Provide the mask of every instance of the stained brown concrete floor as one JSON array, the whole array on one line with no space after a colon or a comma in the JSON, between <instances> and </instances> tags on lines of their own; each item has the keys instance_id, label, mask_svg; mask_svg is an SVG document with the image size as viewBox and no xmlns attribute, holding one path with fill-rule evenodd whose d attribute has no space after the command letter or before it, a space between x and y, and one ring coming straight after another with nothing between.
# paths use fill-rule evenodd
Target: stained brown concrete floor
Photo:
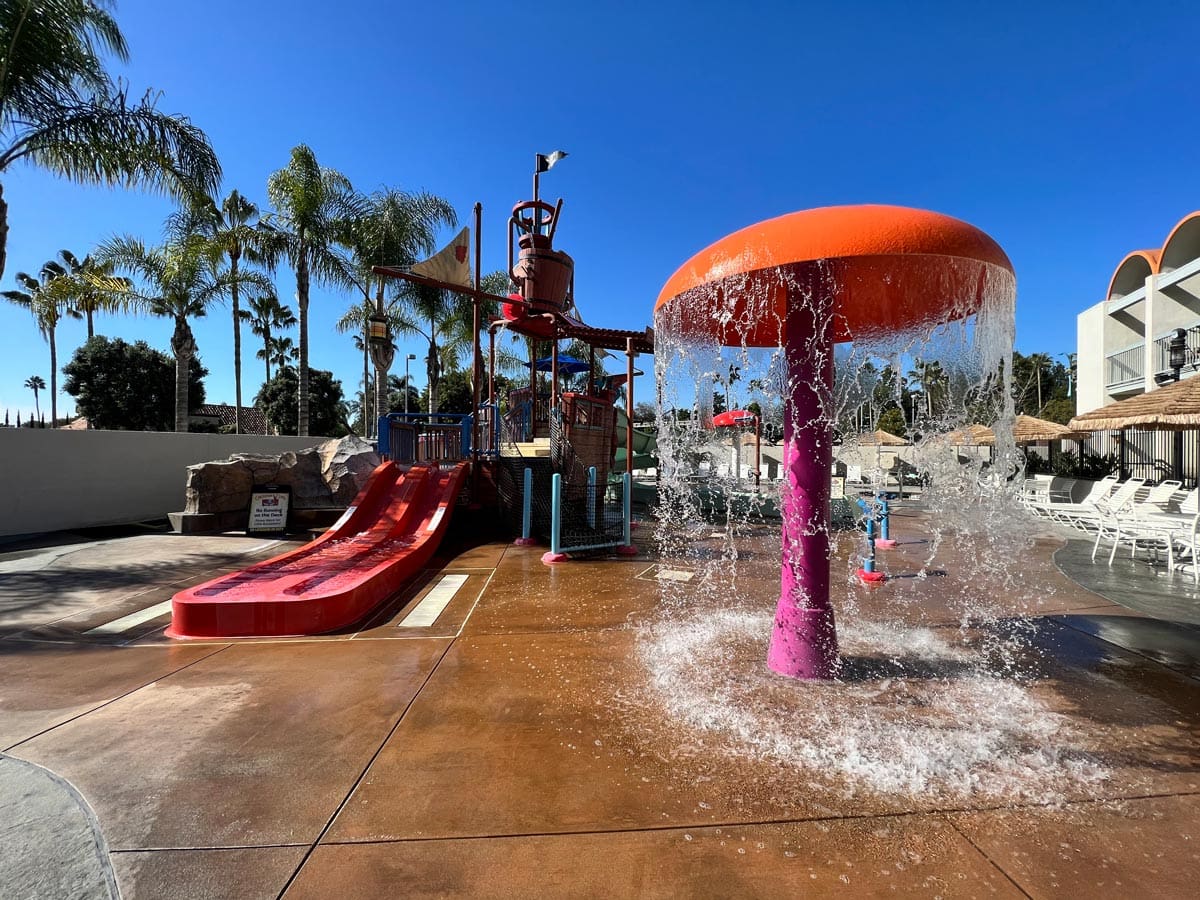
<instances>
[{"instance_id":1,"label":"stained brown concrete floor","mask_svg":"<svg viewBox=\"0 0 1200 900\"><path fill-rule=\"evenodd\" d=\"M1190 897L1199 875L1200 745L1196 647L1174 647L1166 658L1153 653L1162 623L1083 590L1057 570L1051 558L1062 542L1051 537L1031 541L1017 567L989 557L997 542L986 537L945 536L932 556L921 513L899 509L893 524L902 545L879 560L893 578L884 588L868 589L851 580L856 541L843 536L833 562L840 621L905 622L951 640L984 644L1011 629L1024 636L1006 661L1028 695L1071 723L1079 746L1107 770L1103 782L1068 785L1049 802L1038 795L866 790L841 774L805 771L674 718L655 701L646 654L655 634L683 614L703 622L733 608L769 617L778 591L778 536L762 527L732 539L718 528L693 536L684 555L670 559L586 560L546 568L541 551L490 543L446 556L361 628L313 639L178 644L161 637L162 617L99 637L86 631L159 602L172 591L273 552L229 538L199 544L146 540L66 555L0 558L19 582L0 585L0 749L52 769L75 784L99 815L125 897L753 897L804 896ZM725 646L713 666L727 668L785 712L810 705L854 716L850 689L793 685L761 672L766 634ZM903 659L857 658L847 650L847 676L854 682L954 682L955 669ZM432 627L399 625L447 573L467 579ZM92 577L126 552L137 564L101 589Z\"/></svg>"}]
</instances>

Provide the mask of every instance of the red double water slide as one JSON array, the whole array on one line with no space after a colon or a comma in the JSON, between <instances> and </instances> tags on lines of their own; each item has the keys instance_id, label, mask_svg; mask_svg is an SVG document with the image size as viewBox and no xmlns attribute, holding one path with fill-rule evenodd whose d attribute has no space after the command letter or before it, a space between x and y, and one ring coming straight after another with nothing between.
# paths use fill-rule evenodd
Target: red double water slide
<instances>
[{"instance_id":1,"label":"red double water slide","mask_svg":"<svg viewBox=\"0 0 1200 900\"><path fill-rule=\"evenodd\" d=\"M332 631L360 622L424 567L440 544L469 466L464 462L451 469L418 466L402 469L389 461L379 466L339 522L319 539L296 550L185 590L172 598L172 622L166 632L169 637L185 639L232 637L311 635Z\"/></svg>"}]
</instances>

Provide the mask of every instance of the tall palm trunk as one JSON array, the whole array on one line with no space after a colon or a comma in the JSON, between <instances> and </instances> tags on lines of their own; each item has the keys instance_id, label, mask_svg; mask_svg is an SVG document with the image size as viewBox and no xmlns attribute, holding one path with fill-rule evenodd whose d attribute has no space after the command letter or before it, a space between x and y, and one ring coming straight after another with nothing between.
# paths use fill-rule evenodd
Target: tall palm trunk
<instances>
[{"instance_id":1,"label":"tall palm trunk","mask_svg":"<svg viewBox=\"0 0 1200 900\"><path fill-rule=\"evenodd\" d=\"M309 436L309 402L308 337L309 273L306 242L302 230L299 235L299 249L297 267L297 295L299 311L299 360L298 383L298 424L297 435L302 436Z\"/></svg>"},{"instance_id":2,"label":"tall palm trunk","mask_svg":"<svg viewBox=\"0 0 1200 900\"><path fill-rule=\"evenodd\" d=\"M266 383L271 382L271 368L272 338L269 321L264 323L263 331L264 347L264 358Z\"/></svg>"},{"instance_id":3,"label":"tall palm trunk","mask_svg":"<svg viewBox=\"0 0 1200 900\"><path fill-rule=\"evenodd\" d=\"M48 330L48 335L50 347L51 366L50 379L50 394L52 418L51 427L56 427L57 417L56 397L57 393L57 364L56 341L56 329L52 325Z\"/></svg>"},{"instance_id":4,"label":"tall palm trunk","mask_svg":"<svg viewBox=\"0 0 1200 900\"><path fill-rule=\"evenodd\" d=\"M175 319L175 327L171 342L171 347L176 359L175 402L175 431L186 433L189 429L189 381L190 361L196 350L196 345L190 328L185 318L178 315Z\"/></svg>"},{"instance_id":5,"label":"tall palm trunk","mask_svg":"<svg viewBox=\"0 0 1200 900\"><path fill-rule=\"evenodd\" d=\"M85 313L87 328L87 336L88 340L92 339L94 336L93 309L89 306L84 309Z\"/></svg>"},{"instance_id":6,"label":"tall palm trunk","mask_svg":"<svg viewBox=\"0 0 1200 900\"><path fill-rule=\"evenodd\" d=\"M371 389L369 369L369 323L365 326L363 338L363 383L362 402L363 424L363 439L370 439L372 432L372 426L367 413L369 393Z\"/></svg>"},{"instance_id":7,"label":"tall palm trunk","mask_svg":"<svg viewBox=\"0 0 1200 900\"><path fill-rule=\"evenodd\" d=\"M384 414L387 394L387 369L377 365L375 375L373 413L373 420L376 424ZM376 309L382 311L384 287L382 278L378 281L376 301ZM368 332L370 327L368 323Z\"/></svg>"},{"instance_id":8,"label":"tall palm trunk","mask_svg":"<svg viewBox=\"0 0 1200 900\"><path fill-rule=\"evenodd\" d=\"M38 389L34 386L33 390L35 397L35 413L39 419L40 418L40 414L39 393ZM7 416L7 410L6 413Z\"/></svg>"},{"instance_id":9,"label":"tall palm trunk","mask_svg":"<svg viewBox=\"0 0 1200 900\"><path fill-rule=\"evenodd\" d=\"M8 206L3 195L3 185L0 183L0 278L4 273L6 261L7 237L9 229L7 219Z\"/></svg>"},{"instance_id":10,"label":"tall palm trunk","mask_svg":"<svg viewBox=\"0 0 1200 900\"><path fill-rule=\"evenodd\" d=\"M235 404L235 412L234 421L236 434L242 434L242 410L241 365L240 312L239 303L238 274L238 264L240 253L235 249L229 253L230 263L230 286L234 333Z\"/></svg>"}]
</instances>

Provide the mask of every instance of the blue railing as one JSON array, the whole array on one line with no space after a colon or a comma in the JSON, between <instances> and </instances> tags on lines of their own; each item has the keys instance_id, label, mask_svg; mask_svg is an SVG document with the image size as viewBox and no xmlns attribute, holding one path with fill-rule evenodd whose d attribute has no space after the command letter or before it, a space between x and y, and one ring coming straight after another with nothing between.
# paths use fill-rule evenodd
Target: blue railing
<instances>
[{"instance_id":1,"label":"blue railing","mask_svg":"<svg viewBox=\"0 0 1200 900\"><path fill-rule=\"evenodd\" d=\"M455 463L471 457L471 438L474 419L470 414L424 413L401 413L389 413L379 420L379 454L399 464L410 465L416 463Z\"/></svg>"}]
</instances>

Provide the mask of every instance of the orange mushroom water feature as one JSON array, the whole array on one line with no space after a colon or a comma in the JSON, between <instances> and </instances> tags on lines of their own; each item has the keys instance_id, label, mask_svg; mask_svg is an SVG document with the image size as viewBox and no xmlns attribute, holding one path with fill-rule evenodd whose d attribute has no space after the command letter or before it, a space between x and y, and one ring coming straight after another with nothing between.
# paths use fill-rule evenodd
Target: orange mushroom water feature
<instances>
[{"instance_id":1,"label":"orange mushroom water feature","mask_svg":"<svg viewBox=\"0 0 1200 900\"><path fill-rule=\"evenodd\" d=\"M830 595L829 526L832 452L834 344L889 333L928 329L978 313L989 303L1000 303L1010 316L1015 290L1012 264L997 243L974 226L936 212L889 206L867 205L821 208L788 214L737 231L691 257L666 283L655 306L659 332L731 346L784 348L788 379L784 428L781 591L767 661L775 672L800 678L829 679L837 674L838 649Z\"/></svg>"}]
</instances>

